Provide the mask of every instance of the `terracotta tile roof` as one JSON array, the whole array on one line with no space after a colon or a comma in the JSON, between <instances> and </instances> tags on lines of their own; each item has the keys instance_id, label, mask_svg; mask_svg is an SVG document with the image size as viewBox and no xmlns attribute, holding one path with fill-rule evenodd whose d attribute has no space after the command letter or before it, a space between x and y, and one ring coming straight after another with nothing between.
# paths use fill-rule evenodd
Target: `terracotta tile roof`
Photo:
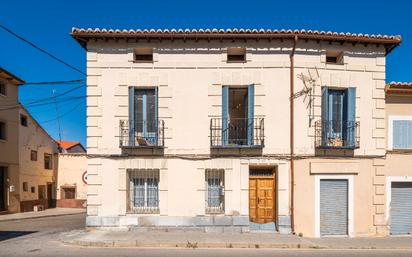
<instances>
[{"instance_id":1,"label":"terracotta tile roof","mask_svg":"<svg viewBox=\"0 0 412 257\"><path fill-rule=\"evenodd\" d=\"M16 85L20 85L25 84L25 81L21 79L15 75L1 67L0 68L0 77L4 78L11 81Z\"/></svg>"},{"instance_id":2,"label":"terracotta tile roof","mask_svg":"<svg viewBox=\"0 0 412 257\"><path fill-rule=\"evenodd\" d=\"M121 29L90 28L86 29L73 27L71 33L72 37L77 40L83 47L89 38L160 38L171 39L175 38L188 39L222 39L226 38L237 39L290 39L296 36L302 39L312 40L340 41L342 42L363 43L373 43L386 45L388 52L401 43L402 39L400 35L376 35L325 31L311 30L297 30L245 29L183 29L141 29L119 30Z\"/></svg>"},{"instance_id":3,"label":"terracotta tile roof","mask_svg":"<svg viewBox=\"0 0 412 257\"><path fill-rule=\"evenodd\" d=\"M77 141L65 141L55 140L59 145L61 147L65 149L68 149L73 147L77 145L80 145L81 143Z\"/></svg>"},{"instance_id":4,"label":"terracotta tile roof","mask_svg":"<svg viewBox=\"0 0 412 257\"><path fill-rule=\"evenodd\" d=\"M387 94L412 94L412 82L394 82L392 81L386 85L385 90Z\"/></svg>"}]
</instances>

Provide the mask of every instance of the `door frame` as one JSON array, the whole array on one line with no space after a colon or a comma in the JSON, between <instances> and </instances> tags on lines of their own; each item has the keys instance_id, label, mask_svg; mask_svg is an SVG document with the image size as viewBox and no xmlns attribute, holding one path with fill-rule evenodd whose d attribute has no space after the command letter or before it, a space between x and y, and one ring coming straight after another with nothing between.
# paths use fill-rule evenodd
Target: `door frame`
<instances>
[{"instance_id":1,"label":"door frame","mask_svg":"<svg viewBox=\"0 0 412 257\"><path fill-rule=\"evenodd\" d=\"M279 206L278 197L278 166L276 165L250 165L248 168L248 211L249 221L250 219L250 193L249 195L250 187L250 177L251 179L250 172L252 170L261 170L272 169L273 173L272 177L271 177L274 181L274 204L273 209L274 207L274 220L276 228L276 231L278 231L278 204ZM256 176L257 179L260 176ZM263 177L266 178L270 178L268 177Z\"/></svg>"},{"instance_id":2,"label":"door frame","mask_svg":"<svg viewBox=\"0 0 412 257\"><path fill-rule=\"evenodd\" d=\"M390 214L390 209L392 189L392 182L412 182L412 176L388 176L386 179L386 212L385 219L387 224L389 224L389 232L390 230L390 224L387 222L389 222Z\"/></svg>"},{"instance_id":3,"label":"door frame","mask_svg":"<svg viewBox=\"0 0 412 257\"><path fill-rule=\"evenodd\" d=\"M0 188L0 190L3 190L4 194L3 198L4 204L4 209L0 209L0 212L6 212L8 211L9 203L9 198L8 181L8 166L0 166L4 169L1 171L3 174L3 183L4 183Z\"/></svg>"},{"instance_id":4,"label":"door frame","mask_svg":"<svg viewBox=\"0 0 412 257\"><path fill-rule=\"evenodd\" d=\"M353 237L354 226L354 187L353 189L354 181L354 175L314 175L315 181L315 220L314 224L315 228L315 237L320 237L320 184L320 180L328 179L337 180L348 180L348 227L347 229L349 237Z\"/></svg>"}]
</instances>

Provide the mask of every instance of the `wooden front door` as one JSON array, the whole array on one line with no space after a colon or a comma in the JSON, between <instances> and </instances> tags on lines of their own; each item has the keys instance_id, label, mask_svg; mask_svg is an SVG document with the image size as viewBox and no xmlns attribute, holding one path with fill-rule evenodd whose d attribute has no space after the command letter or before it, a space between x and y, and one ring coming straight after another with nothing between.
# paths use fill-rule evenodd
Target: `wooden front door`
<instances>
[{"instance_id":1,"label":"wooden front door","mask_svg":"<svg viewBox=\"0 0 412 257\"><path fill-rule=\"evenodd\" d=\"M262 224L270 222L274 222L276 218L275 199L275 172L271 169L260 169L258 170L250 170L249 185L249 211L250 221L257 223Z\"/></svg>"}]
</instances>

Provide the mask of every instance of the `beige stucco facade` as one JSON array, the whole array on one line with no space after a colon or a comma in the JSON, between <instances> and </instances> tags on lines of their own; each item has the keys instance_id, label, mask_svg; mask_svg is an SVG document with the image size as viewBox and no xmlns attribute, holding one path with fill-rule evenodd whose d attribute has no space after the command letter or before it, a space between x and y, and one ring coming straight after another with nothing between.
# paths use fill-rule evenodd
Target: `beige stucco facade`
<instances>
[{"instance_id":1,"label":"beige stucco facade","mask_svg":"<svg viewBox=\"0 0 412 257\"><path fill-rule=\"evenodd\" d=\"M0 207L0 211L17 212L20 210L19 197L19 180L18 176L19 168L19 108L9 108L11 109L0 110L0 122L5 122L5 140L0 140L0 165L4 178L4 185L0 185L0 190L3 190L3 199L0 200L4 202L3 210ZM2 71L0 74L0 81L6 88L6 95L0 94L0 108L3 108L18 105L18 85L12 80L8 79L9 75L4 76Z\"/></svg>"},{"instance_id":2,"label":"beige stucco facade","mask_svg":"<svg viewBox=\"0 0 412 257\"><path fill-rule=\"evenodd\" d=\"M48 134L30 115L25 108L20 108L20 115L27 117L27 126L19 125L19 157L20 161L19 172L20 194L20 199L21 211L33 211L33 206L39 205L43 208L48 208L55 207L56 195L56 187L58 164L57 154L58 152L57 146L53 139ZM45 167L45 155L50 155L51 159L51 166L48 168ZM37 156L36 160L32 159L32 151L35 151ZM23 183L27 183L27 191L22 187Z\"/></svg>"},{"instance_id":3,"label":"beige stucco facade","mask_svg":"<svg viewBox=\"0 0 412 257\"><path fill-rule=\"evenodd\" d=\"M251 40L239 41L199 40L149 41L97 41L87 42L87 137L88 165L87 226L126 227L135 225L166 226L195 226L206 220L210 225L218 226L211 216L205 213L205 169L223 169L225 173L225 210L223 215L216 216L226 224L238 224L246 231L249 224L249 169L255 167L276 167L277 229L284 233L291 233L291 202L289 90L290 80L290 56L294 40ZM386 148L385 83L385 48L376 44L360 45L298 40L295 54L295 93L305 88L300 76L312 76L311 93L295 97L294 139L295 143L294 220L295 232L308 236L317 236L316 219L316 180L321 176L349 178L353 196L350 200L353 213L348 231L350 236L369 236L383 233L384 197L380 194ZM222 86L241 86L254 84L254 118L264 118L265 142L261 151L229 151L216 153L210 146L210 119L222 116ZM344 89L350 87L356 87L356 119L360 124L360 146L354 150L316 150L315 145L315 122L321 118L321 86ZM125 150L119 147L119 120L128 118L128 90L130 86L145 88L158 86L158 108L159 118L165 121L165 147L162 153L153 155L143 150ZM127 212L127 173L129 169L160 170L159 195L159 214L131 214ZM246 47L246 63L226 63L227 49L231 47ZM133 63L133 52L135 48L153 48L153 63ZM326 63L326 51L343 51L344 64L336 65Z\"/></svg>"},{"instance_id":4,"label":"beige stucco facade","mask_svg":"<svg viewBox=\"0 0 412 257\"><path fill-rule=\"evenodd\" d=\"M58 156L58 172L59 170L57 181L57 206L60 207L77 207L75 208L85 207L85 203L87 195L87 184L83 180L83 176L87 183L87 176L84 176L84 174L87 170L87 159L86 154L78 153L60 153ZM64 188L74 188L75 195L73 199L64 199Z\"/></svg>"},{"instance_id":5,"label":"beige stucco facade","mask_svg":"<svg viewBox=\"0 0 412 257\"><path fill-rule=\"evenodd\" d=\"M387 94L386 99L386 111L388 131L387 137L388 145L388 150L386 158L386 179L382 185L382 194L385 198L385 223L387 226L387 233L389 234L391 227L391 221L390 217L391 209L391 182L412 182L412 158L411 149L393 149L392 144L392 130L391 128L393 119L399 118L402 119L412 119L412 94Z\"/></svg>"}]
</instances>

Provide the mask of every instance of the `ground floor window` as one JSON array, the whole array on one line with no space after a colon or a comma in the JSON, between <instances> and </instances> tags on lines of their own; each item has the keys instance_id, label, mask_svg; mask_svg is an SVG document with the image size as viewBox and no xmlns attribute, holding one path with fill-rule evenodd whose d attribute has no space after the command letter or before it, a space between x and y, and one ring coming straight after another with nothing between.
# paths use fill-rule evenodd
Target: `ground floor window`
<instances>
[{"instance_id":1,"label":"ground floor window","mask_svg":"<svg viewBox=\"0 0 412 257\"><path fill-rule=\"evenodd\" d=\"M155 213L159 212L159 170L155 169L139 169L135 170L129 170L128 173L128 208L129 212L142 213Z\"/></svg>"},{"instance_id":2,"label":"ground floor window","mask_svg":"<svg viewBox=\"0 0 412 257\"><path fill-rule=\"evenodd\" d=\"M61 190L61 198L64 199L75 199L76 197L76 188L74 187L62 187Z\"/></svg>"},{"instance_id":3,"label":"ground floor window","mask_svg":"<svg viewBox=\"0 0 412 257\"><path fill-rule=\"evenodd\" d=\"M224 190L225 186L224 179L224 169L210 169L205 171L205 176L206 198L206 213L224 213Z\"/></svg>"}]
</instances>

